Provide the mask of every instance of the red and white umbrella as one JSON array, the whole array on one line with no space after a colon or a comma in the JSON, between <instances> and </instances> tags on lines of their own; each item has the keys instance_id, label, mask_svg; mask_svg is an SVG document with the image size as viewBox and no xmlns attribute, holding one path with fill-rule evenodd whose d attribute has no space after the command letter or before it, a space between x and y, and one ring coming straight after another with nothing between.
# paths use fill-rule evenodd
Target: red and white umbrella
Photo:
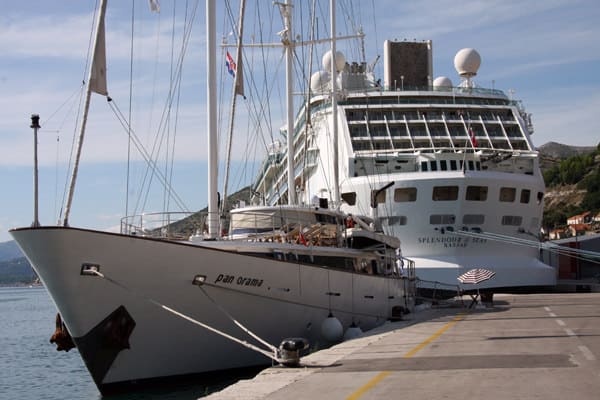
<instances>
[{"instance_id":1,"label":"red and white umbrella","mask_svg":"<svg viewBox=\"0 0 600 400\"><path fill-rule=\"evenodd\" d=\"M495 272L482 268L475 268L477 269L472 269L461 275L457 277L458 281L464 284L478 284L482 282L492 278L495 274Z\"/></svg>"}]
</instances>

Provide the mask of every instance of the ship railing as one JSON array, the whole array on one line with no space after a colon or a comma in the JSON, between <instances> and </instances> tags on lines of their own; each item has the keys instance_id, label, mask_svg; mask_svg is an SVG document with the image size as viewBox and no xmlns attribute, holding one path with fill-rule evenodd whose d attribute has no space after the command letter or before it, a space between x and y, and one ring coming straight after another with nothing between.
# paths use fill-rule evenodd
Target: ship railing
<instances>
[{"instance_id":1,"label":"ship railing","mask_svg":"<svg viewBox=\"0 0 600 400\"><path fill-rule=\"evenodd\" d=\"M299 243L319 245L336 245L341 231L341 220L338 216L328 213L316 215L312 213L314 208L306 207L306 211L298 210L287 210L283 208L278 212L244 211L231 214L230 230L226 234L227 239L246 239L270 242L276 242Z\"/></svg>"},{"instance_id":2,"label":"ship railing","mask_svg":"<svg viewBox=\"0 0 600 400\"><path fill-rule=\"evenodd\" d=\"M417 278L416 288L417 292L417 299L424 301L429 301L433 305L439 305L444 303L451 299L456 298L462 302L462 291L459 285L457 284L446 283L437 281L424 280Z\"/></svg>"},{"instance_id":3,"label":"ship railing","mask_svg":"<svg viewBox=\"0 0 600 400\"><path fill-rule=\"evenodd\" d=\"M206 226L207 213L177 212L157 212L155 213L145 213L136 215L126 216L121 219L120 230L121 234L173 240L187 240L190 236L199 231L203 230Z\"/></svg>"}]
</instances>

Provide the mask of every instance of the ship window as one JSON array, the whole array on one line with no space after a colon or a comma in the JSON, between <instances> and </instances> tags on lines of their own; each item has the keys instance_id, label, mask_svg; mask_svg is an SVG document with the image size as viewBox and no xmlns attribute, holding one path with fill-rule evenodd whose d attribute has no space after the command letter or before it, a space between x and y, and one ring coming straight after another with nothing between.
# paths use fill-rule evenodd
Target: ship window
<instances>
[{"instance_id":1,"label":"ship window","mask_svg":"<svg viewBox=\"0 0 600 400\"><path fill-rule=\"evenodd\" d=\"M421 171L425 172L428 171L428 163L426 161L422 161L421 164Z\"/></svg>"},{"instance_id":2,"label":"ship window","mask_svg":"<svg viewBox=\"0 0 600 400\"><path fill-rule=\"evenodd\" d=\"M540 204L544 196L544 193L542 192L538 192L537 195L537 204Z\"/></svg>"},{"instance_id":3,"label":"ship window","mask_svg":"<svg viewBox=\"0 0 600 400\"><path fill-rule=\"evenodd\" d=\"M455 215L449 214L432 214L434 215L430 215L430 224L434 225L449 224L454 224L455 222Z\"/></svg>"},{"instance_id":4,"label":"ship window","mask_svg":"<svg viewBox=\"0 0 600 400\"><path fill-rule=\"evenodd\" d=\"M512 216L508 215L502 217L502 225L519 226L521 225L522 221L522 217L520 216Z\"/></svg>"},{"instance_id":5,"label":"ship window","mask_svg":"<svg viewBox=\"0 0 600 400\"><path fill-rule=\"evenodd\" d=\"M482 214L465 214L463 217L463 224L468 225L479 225L484 223L485 216Z\"/></svg>"},{"instance_id":6,"label":"ship window","mask_svg":"<svg viewBox=\"0 0 600 400\"><path fill-rule=\"evenodd\" d=\"M342 200L346 202L348 204L352 206L356 204L356 192L348 192L346 193L342 193L341 196Z\"/></svg>"},{"instance_id":7,"label":"ship window","mask_svg":"<svg viewBox=\"0 0 600 400\"><path fill-rule=\"evenodd\" d=\"M515 201L516 193L516 188L502 187L500 190L499 201L502 202L513 202Z\"/></svg>"},{"instance_id":8,"label":"ship window","mask_svg":"<svg viewBox=\"0 0 600 400\"><path fill-rule=\"evenodd\" d=\"M445 160L440 160L440 168L442 171L446 171L448 170L447 161Z\"/></svg>"},{"instance_id":9,"label":"ship window","mask_svg":"<svg viewBox=\"0 0 600 400\"><path fill-rule=\"evenodd\" d=\"M397 202L412 202L416 201L417 193L417 189L413 187L409 188L399 188L395 189L394 194L394 201Z\"/></svg>"},{"instance_id":10,"label":"ship window","mask_svg":"<svg viewBox=\"0 0 600 400\"><path fill-rule=\"evenodd\" d=\"M431 172L432 171L437 171L437 162L435 161L430 161Z\"/></svg>"},{"instance_id":11,"label":"ship window","mask_svg":"<svg viewBox=\"0 0 600 400\"><path fill-rule=\"evenodd\" d=\"M453 171L457 170L457 165L456 160L450 160L450 169Z\"/></svg>"},{"instance_id":12,"label":"ship window","mask_svg":"<svg viewBox=\"0 0 600 400\"><path fill-rule=\"evenodd\" d=\"M485 201L487 200L487 196L488 188L487 186L467 186L466 195L466 200L477 201Z\"/></svg>"},{"instance_id":13,"label":"ship window","mask_svg":"<svg viewBox=\"0 0 600 400\"><path fill-rule=\"evenodd\" d=\"M528 204L530 200L530 190L526 189L522 189L520 198L520 202L526 204Z\"/></svg>"},{"instance_id":14,"label":"ship window","mask_svg":"<svg viewBox=\"0 0 600 400\"><path fill-rule=\"evenodd\" d=\"M477 171L481 170L481 163L480 161L476 161L475 164L476 170L479 170Z\"/></svg>"},{"instance_id":15,"label":"ship window","mask_svg":"<svg viewBox=\"0 0 600 400\"><path fill-rule=\"evenodd\" d=\"M474 166L474 162L471 160L469 160L468 163L468 168L469 170L473 170L475 169Z\"/></svg>"},{"instance_id":16,"label":"ship window","mask_svg":"<svg viewBox=\"0 0 600 400\"><path fill-rule=\"evenodd\" d=\"M464 162L463 160L459 160L459 169L462 170L463 170Z\"/></svg>"},{"instance_id":17,"label":"ship window","mask_svg":"<svg viewBox=\"0 0 600 400\"><path fill-rule=\"evenodd\" d=\"M389 216L391 217L386 217L382 218L382 224L389 226L396 225L406 225L407 223L407 217L405 216Z\"/></svg>"},{"instance_id":18,"label":"ship window","mask_svg":"<svg viewBox=\"0 0 600 400\"><path fill-rule=\"evenodd\" d=\"M432 200L437 201L448 201L457 200L458 196L458 186L437 186L433 188Z\"/></svg>"}]
</instances>

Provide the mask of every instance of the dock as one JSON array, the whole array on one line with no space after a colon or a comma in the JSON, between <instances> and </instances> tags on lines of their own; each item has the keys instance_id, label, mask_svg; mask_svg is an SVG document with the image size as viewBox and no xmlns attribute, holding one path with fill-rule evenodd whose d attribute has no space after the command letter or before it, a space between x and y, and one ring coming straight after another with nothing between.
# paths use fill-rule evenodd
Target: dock
<instances>
[{"instance_id":1,"label":"dock","mask_svg":"<svg viewBox=\"0 0 600 400\"><path fill-rule=\"evenodd\" d=\"M304 357L300 368L271 367L250 380L243 380L205 398L210 400L291 399L484 399L488 400L507 399L600 399L600 293L495 295L493 307L464 308L459 302L413 313L411 320L388 323L355 339Z\"/></svg>"}]
</instances>

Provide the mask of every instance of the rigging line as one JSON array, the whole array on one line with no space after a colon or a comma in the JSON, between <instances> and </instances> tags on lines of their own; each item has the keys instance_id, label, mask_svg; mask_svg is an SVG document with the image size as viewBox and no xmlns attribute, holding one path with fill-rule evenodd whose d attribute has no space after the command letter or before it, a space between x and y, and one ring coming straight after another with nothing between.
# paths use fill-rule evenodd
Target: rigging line
<instances>
[{"instance_id":1,"label":"rigging line","mask_svg":"<svg viewBox=\"0 0 600 400\"><path fill-rule=\"evenodd\" d=\"M175 80L173 68L174 68L175 30L176 2L173 2L172 26L171 31L170 71L169 72L170 77L169 86L169 92L171 92L181 88L180 87ZM169 108L165 125L166 137L166 141L164 173L165 177L169 177L169 149L171 133L171 116L172 104ZM168 187L163 187L163 210L168 212L168 200L169 192ZM172 183L169 179L169 185Z\"/></svg>"},{"instance_id":2,"label":"rigging line","mask_svg":"<svg viewBox=\"0 0 600 400\"><path fill-rule=\"evenodd\" d=\"M446 233L452 234L460 236L465 236L477 238L483 238L520 246L533 248L550 251L549 252L563 255L578 259L600 264L600 253L577 249L570 248L554 245L546 245L542 242L538 242L516 238L509 236L494 234L478 234L470 232L453 232L447 231ZM594 260L589 257L599 257L598 261ZM587 256L587 257L581 256L579 254Z\"/></svg>"},{"instance_id":3,"label":"rigging line","mask_svg":"<svg viewBox=\"0 0 600 400\"><path fill-rule=\"evenodd\" d=\"M133 142L136 147L147 163L159 177L163 185L167 185L168 183L166 179L162 174L156 162L151 158L141 142L133 130L132 129L132 134ZM117 117L125 131L128 131L127 123L125 118L114 101L115 100L110 100L111 108ZM190 212L176 192L173 192L173 196L178 204L178 205L183 211Z\"/></svg>"},{"instance_id":4,"label":"rigging line","mask_svg":"<svg viewBox=\"0 0 600 400\"><path fill-rule=\"evenodd\" d=\"M173 143L172 150L170 171L169 182L169 194L167 200L167 212L170 207L170 201L172 194L172 186L174 169L175 149L175 143L177 135L178 130L179 114L180 101L181 93L181 84L182 74L179 74L179 80L177 86L177 96L175 113L175 117L173 139ZM188 1L186 0L185 10L184 17L184 26L187 22L188 16ZM182 49L184 45L183 37L182 40ZM183 64L181 68L183 69Z\"/></svg>"},{"instance_id":5,"label":"rigging line","mask_svg":"<svg viewBox=\"0 0 600 400\"><path fill-rule=\"evenodd\" d=\"M376 0L371 0L371 4L373 20L374 37L375 41L375 47L376 49L379 44L379 41L377 28L377 24L375 10L375 5L374 1Z\"/></svg>"},{"instance_id":6,"label":"rigging line","mask_svg":"<svg viewBox=\"0 0 600 400\"><path fill-rule=\"evenodd\" d=\"M74 90L72 94L68 96L66 100L50 115L50 117L45 120L45 125L47 125L52 119L67 103L71 101L74 96L81 90L81 87L78 87L78 88ZM64 123L64 118L63 121L60 125L61 127ZM72 108L74 106L71 106L71 110Z\"/></svg>"},{"instance_id":7,"label":"rigging line","mask_svg":"<svg viewBox=\"0 0 600 400\"><path fill-rule=\"evenodd\" d=\"M79 125L79 120L81 116L83 100L84 100L85 86L85 81L83 81L79 89L80 94L77 114L75 119L75 123L73 128L73 132L71 146L67 168L67 172L65 176L62 199L61 200L61 208L59 214L58 223L60 224L66 201L67 194L69 182L69 173L68 173L71 169L73 163L73 159L76 145L77 135L77 128Z\"/></svg>"},{"instance_id":8,"label":"rigging line","mask_svg":"<svg viewBox=\"0 0 600 400\"><path fill-rule=\"evenodd\" d=\"M125 206L125 216L128 216L129 204L129 194L131 150L131 136L132 114L133 83L133 67L134 45L135 12L135 2L132 0L131 19L131 29L130 52L130 75L129 90L128 131L127 154L126 179Z\"/></svg>"},{"instance_id":9,"label":"rigging line","mask_svg":"<svg viewBox=\"0 0 600 400\"><path fill-rule=\"evenodd\" d=\"M137 136L132 128L131 133L132 141L137 149L148 165L156 174L163 185L168 185L166 178L162 174L155 161L150 156ZM111 109L126 132L128 131L126 119L121 112L113 98L109 103ZM173 193L173 197L180 208L184 211L189 212L184 203L174 190Z\"/></svg>"},{"instance_id":10,"label":"rigging line","mask_svg":"<svg viewBox=\"0 0 600 400\"><path fill-rule=\"evenodd\" d=\"M62 216L67 193L69 181L69 175L68 173L71 169L75 148L77 133L77 127L79 124L79 119L81 115L81 111L85 86L86 74L88 70L93 42L94 34L93 26L96 19L100 0L96 0L96 2L92 16L92 20L89 38L88 39L88 47L85 60L86 60L83 72L82 84L79 90L80 96L77 114L73 131L73 134L69 159L67 166L67 173L65 177L65 180L58 221L59 225Z\"/></svg>"},{"instance_id":11,"label":"rigging line","mask_svg":"<svg viewBox=\"0 0 600 400\"><path fill-rule=\"evenodd\" d=\"M175 96L173 91L169 91L162 113L158 129L156 134L151 153L151 159L154 159L154 156L158 157L164 138L166 127L166 121ZM176 70L178 74L181 74L185 54L191 33L192 23L195 18L198 5L198 0L193 8L189 23L184 28L183 36L185 45L179 55L177 63L178 67ZM153 178L153 173L148 179L149 172L150 170L148 165L142 183L142 187L146 186L146 181L149 180L145 196L143 202L142 209L146 205L149 195L151 183ZM140 191L133 214L136 214L142 200L142 191ZM155 172L153 168L152 172Z\"/></svg>"},{"instance_id":12,"label":"rigging line","mask_svg":"<svg viewBox=\"0 0 600 400\"><path fill-rule=\"evenodd\" d=\"M276 352L277 348L264 340L254 333L247 328L239 322L226 310L219 304L207 293L203 287L199 286L200 289L205 296L224 314L236 325L241 329L247 334L271 350L271 351Z\"/></svg>"},{"instance_id":13,"label":"rigging line","mask_svg":"<svg viewBox=\"0 0 600 400\"><path fill-rule=\"evenodd\" d=\"M305 115L304 149L303 167L302 169L300 187L304 188L305 183L304 178L304 171L307 165L308 161L309 131L312 133L311 110L310 104L311 94L311 89L310 84L305 86L306 90L304 109ZM309 33L311 42L314 40L315 18L316 0L313 0L311 9L309 13L310 19L310 31ZM315 46L311 44L309 50L309 58L308 67L309 69L308 76L312 78L312 67L314 50ZM310 190L304 190L304 197Z\"/></svg>"},{"instance_id":14,"label":"rigging line","mask_svg":"<svg viewBox=\"0 0 600 400\"><path fill-rule=\"evenodd\" d=\"M135 290L130 288L124 284L95 270L90 270L89 273L101 278L133 295L142 299L160 308L192 323L228 339L250 349L260 353L277 362L279 361L276 357L276 348L268 343L268 347L273 350L274 349L273 353L270 353L252 344L224 332L189 316L163 304ZM241 326L236 320L236 325ZM205 291L201 288L204 293L208 297Z\"/></svg>"}]
</instances>

